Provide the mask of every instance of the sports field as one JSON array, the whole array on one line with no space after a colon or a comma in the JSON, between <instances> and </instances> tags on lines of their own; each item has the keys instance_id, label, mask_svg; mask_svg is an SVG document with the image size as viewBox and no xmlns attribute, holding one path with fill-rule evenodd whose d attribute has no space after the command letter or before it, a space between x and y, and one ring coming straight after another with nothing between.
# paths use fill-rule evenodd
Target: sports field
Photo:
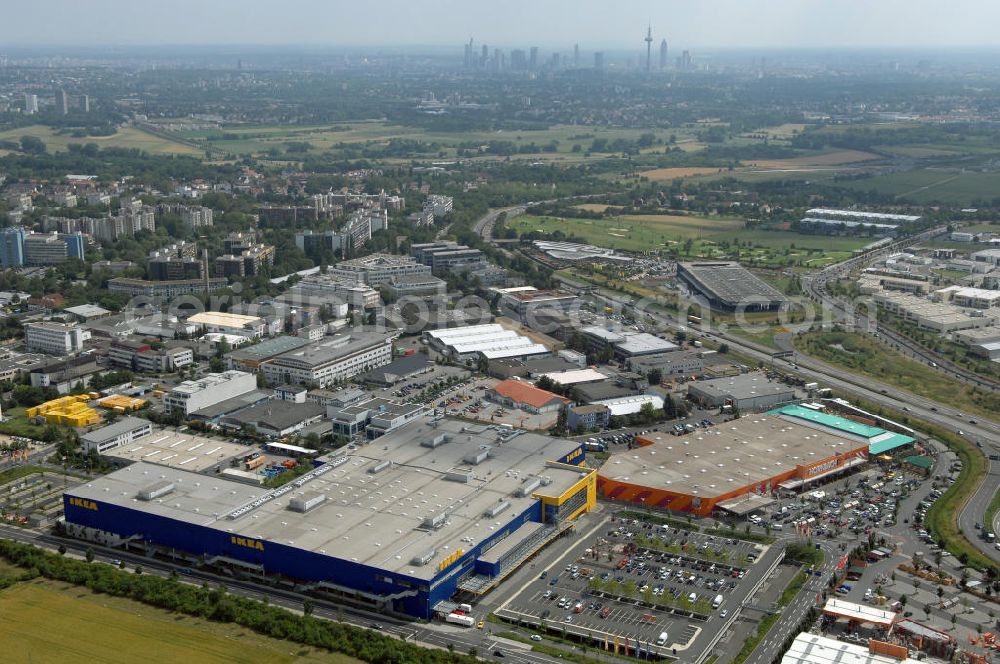
<instances>
[{"instance_id":1,"label":"sports field","mask_svg":"<svg viewBox=\"0 0 1000 664\"><path fill-rule=\"evenodd\" d=\"M254 634L236 625L216 623L168 612L126 599L97 594L78 586L43 580L19 583L0 592L0 641L3 645L3 661L41 664L71 662L117 663L154 662L261 664L304 662L339 664L359 664L360 660Z\"/></svg>"},{"instance_id":2,"label":"sports field","mask_svg":"<svg viewBox=\"0 0 1000 664\"><path fill-rule=\"evenodd\" d=\"M717 174L727 170L721 167L673 167L671 168L661 168L640 172L638 175L648 178L649 180L658 182L702 175Z\"/></svg>"},{"instance_id":3,"label":"sports field","mask_svg":"<svg viewBox=\"0 0 1000 664\"><path fill-rule=\"evenodd\" d=\"M0 132L0 140L17 142L23 136L37 137L44 142L49 152L67 151L69 144L83 144L94 143L101 147L125 148L129 149L136 148L151 154L164 155L203 155L202 151L190 146L163 138L134 127L121 128L112 136L90 136L79 138L58 134L50 127L36 125Z\"/></svg>"}]
</instances>

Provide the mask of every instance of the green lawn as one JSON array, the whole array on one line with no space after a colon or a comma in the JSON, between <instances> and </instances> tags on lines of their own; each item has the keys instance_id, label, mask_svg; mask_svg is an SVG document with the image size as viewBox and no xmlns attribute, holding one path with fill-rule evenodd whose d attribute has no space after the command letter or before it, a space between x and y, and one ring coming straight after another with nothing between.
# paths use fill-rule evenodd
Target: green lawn
<instances>
[{"instance_id":1,"label":"green lawn","mask_svg":"<svg viewBox=\"0 0 1000 664\"><path fill-rule=\"evenodd\" d=\"M69 135L57 134L55 129L40 125L34 125L0 132L0 140L17 141L23 136L39 137L45 144L50 152L59 152L68 150L68 145L93 143L103 148L111 147L118 148L136 148L155 155L190 155L199 156L203 153L196 148L155 135L134 127L121 128L112 136L91 136L76 138Z\"/></svg>"},{"instance_id":2,"label":"green lawn","mask_svg":"<svg viewBox=\"0 0 1000 664\"><path fill-rule=\"evenodd\" d=\"M353 664L361 660L254 634L239 626L178 615L127 599L97 594L78 586L44 580L37 580L18 584L0 592L0 641L4 646L4 660L11 662L33 662L37 664L68 662L93 662L130 664L143 661L197 663L271 664L289 662L323 662L333 664Z\"/></svg>"}]
</instances>

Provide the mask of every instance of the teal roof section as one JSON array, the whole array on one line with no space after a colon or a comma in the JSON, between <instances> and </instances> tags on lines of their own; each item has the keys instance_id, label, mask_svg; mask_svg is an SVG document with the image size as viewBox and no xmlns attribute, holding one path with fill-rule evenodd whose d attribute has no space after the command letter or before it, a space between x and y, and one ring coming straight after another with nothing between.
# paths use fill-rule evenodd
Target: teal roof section
<instances>
[{"instance_id":1,"label":"teal roof section","mask_svg":"<svg viewBox=\"0 0 1000 664\"><path fill-rule=\"evenodd\" d=\"M869 454L879 454L915 442L912 437L825 413L798 405L792 404L772 410L767 414L778 414L813 423L840 431L846 434L850 434L869 439Z\"/></svg>"}]
</instances>

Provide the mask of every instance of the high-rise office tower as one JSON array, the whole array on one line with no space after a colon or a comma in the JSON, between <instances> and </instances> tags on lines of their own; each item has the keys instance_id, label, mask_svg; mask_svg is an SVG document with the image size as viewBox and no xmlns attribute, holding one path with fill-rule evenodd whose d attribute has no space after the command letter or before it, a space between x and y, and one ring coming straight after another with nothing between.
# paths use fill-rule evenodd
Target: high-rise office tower
<instances>
[{"instance_id":1,"label":"high-rise office tower","mask_svg":"<svg viewBox=\"0 0 1000 664\"><path fill-rule=\"evenodd\" d=\"M470 38L469 42L464 45L464 66L467 68L471 68L473 65L474 52L473 47L473 40L474 39Z\"/></svg>"},{"instance_id":2,"label":"high-rise office tower","mask_svg":"<svg viewBox=\"0 0 1000 664\"><path fill-rule=\"evenodd\" d=\"M529 62L529 68L532 70L536 70L538 65L538 47L533 45L530 49Z\"/></svg>"},{"instance_id":3,"label":"high-rise office tower","mask_svg":"<svg viewBox=\"0 0 1000 664\"><path fill-rule=\"evenodd\" d=\"M24 97L25 105L25 113L30 115L38 112L38 99L36 94L25 93Z\"/></svg>"},{"instance_id":4,"label":"high-rise office tower","mask_svg":"<svg viewBox=\"0 0 1000 664\"><path fill-rule=\"evenodd\" d=\"M481 52L479 66L481 67L485 67L489 58L489 52L488 45L484 43L481 48Z\"/></svg>"},{"instance_id":5,"label":"high-rise office tower","mask_svg":"<svg viewBox=\"0 0 1000 664\"><path fill-rule=\"evenodd\" d=\"M653 39L651 33L651 25L649 25L647 31L647 35L644 40L646 43L647 48L646 61L646 68L647 72L651 70L651 46Z\"/></svg>"},{"instance_id":6,"label":"high-rise office tower","mask_svg":"<svg viewBox=\"0 0 1000 664\"><path fill-rule=\"evenodd\" d=\"M594 68L600 71L604 69L604 52L594 52Z\"/></svg>"},{"instance_id":7,"label":"high-rise office tower","mask_svg":"<svg viewBox=\"0 0 1000 664\"><path fill-rule=\"evenodd\" d=\"M578 43L574 45L573 58L573 67L578 69L580 64L579 59L579 45Z\"/></svg>"},{"instance_id":8,"label":"high-rise office tower","mask_svg":"<svg viewBox=\"0 0 1000 664\"><path fill-rule=\"evenodd\" d=\"M663 39L660 44L659 63L659 67L664 70L667 66L668 60L668 47L667 40Z\"/></svg>"},{"instance_id":9,"label":"high-rise office tower","mask_svg":"<svg viewBox=\"0 0 1000 664\"><path fill-rule=\"evenodd\" d=\"M84 113L90 113L90 100L89 95L85 94L81 96L81 107Z\"/></svg>"},{"instance_id":10,"label":"high-rise office tower","mask_svg":"<svg viewBox=\"0 0 1000 664\"><path fill-rule=\"evenodd\" d=\"M69 96L65 90L59 90L56 95L56 106L63 115L67 115L69 112Z\"/></svg>"}]
</instances>

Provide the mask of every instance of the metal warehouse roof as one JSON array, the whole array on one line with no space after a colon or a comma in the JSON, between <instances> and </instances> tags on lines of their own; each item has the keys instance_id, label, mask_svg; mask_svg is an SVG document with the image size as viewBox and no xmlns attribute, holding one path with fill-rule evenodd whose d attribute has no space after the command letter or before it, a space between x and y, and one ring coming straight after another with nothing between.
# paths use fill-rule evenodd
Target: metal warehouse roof
<instances>
[{"instance_id":1,"label":"metal warehouse roof","mask_svg":"<svg viewBox=\"0 0 1000 664\"><path fill-rule=\"evenodd\" d=\"M539 344L529 344L531 345L510 347L496 348L480 351L483 356L487 359L499 359L511 357L518 357L530 355L538 355L548 353L549 349L543 345Z\"/></svg>"},{"instance_id":2,"label":"metal warehouse roof","mask_svg":"<svg viewBox=\"0 0 1000 664\"><path fill-rule=\"evenodd\" d=\"M450 339L466 336L474 336L482 334L491 334L505 330L501 325L494 323L455 328L451 328L428 331L426 334L445 343L450 343Z\"/></svg>"},{"instance_id":3,"label":"metal warehouse roof","mask_svg":"<svg viewBox=\"0 0 1000 664\"><path fill-rule=\"evenodd\" d=\"M648 403L652 405L654 409L663 409L664 401L661 397L654 395L636 395L608 399L595 402L594 403L607 406L610 410L612 416L620 416L639 413L644 405Z\"/></svg>"},{"instance_id":4,"label":"metal warehouse roof","mask_svg":"<svg viewBox=\"0 0 1000 664\"><path fill-rule=\"evenodd\" d=\"M580 369L576 370L546 373L541 376L549 379L556 383L567 386L578 383L603 381L609 379L606 375L593 369Z\"/></svg>"},{"instance_id":5,"label":"metal warehouse roof","mask_svg":"<svg viewBox=\"0 0 1000 664\"><path fill-rule=\"evenodd\" d=\"M896 620L897 612L861 604L849 602L833 597L827 600L822 613L880 626L889 626Z\"/></svg>"},{"instance_id":6,"label":"metal warehouse roof","mask_svg":"<svg viewBox=\"0 0 1000 664\"><path fill-rule=\"evenodd\" d=\"M918 660L909 658L903 659L884 654L872 653L869 646L843 642L836 639L804 632L798 635L782 658L781 664L917 664Z\"/></svg>"}]
</instances>

